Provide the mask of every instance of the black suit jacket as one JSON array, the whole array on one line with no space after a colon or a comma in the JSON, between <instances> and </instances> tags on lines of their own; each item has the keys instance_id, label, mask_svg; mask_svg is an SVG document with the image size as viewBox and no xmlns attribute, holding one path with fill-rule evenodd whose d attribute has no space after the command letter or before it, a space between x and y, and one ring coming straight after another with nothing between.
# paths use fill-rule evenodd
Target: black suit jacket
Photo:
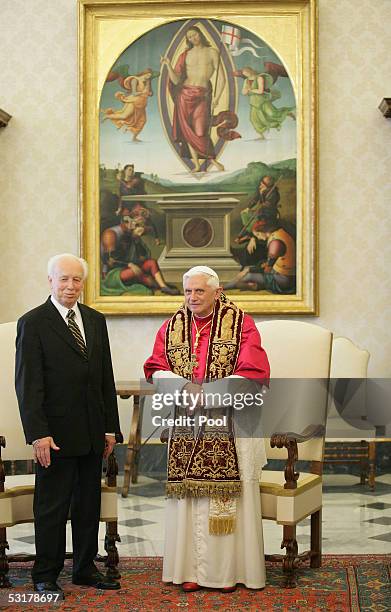
<instances>
[{"instance_id":1,"label":"black suit jacket","mask_svg":"<svg viewBox=\"0 0 391 612\"><path fill-rule=\"evenodd\" d=\"M120 427L108 336L104 315L84 305L79 304L84 327L88 354L87 360L82 354L66 323L49 298L45 303L25 314L19 319L17 329L15 382L21 417L27 443L42 437L51 436L60 449L55 455L66 456L85 455L92 450L97 454L104 450L106 432L120 434Z\"/></svg>"}]
</instances>

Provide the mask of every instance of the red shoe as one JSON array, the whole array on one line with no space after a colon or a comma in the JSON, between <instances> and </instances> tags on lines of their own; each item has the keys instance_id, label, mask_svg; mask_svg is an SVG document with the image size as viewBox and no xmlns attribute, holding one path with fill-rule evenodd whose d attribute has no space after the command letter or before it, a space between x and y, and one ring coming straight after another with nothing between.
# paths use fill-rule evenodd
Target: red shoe
<instances>
[{"instance_id":1,"label":"red shoe","mask_svg":"<svg viewBox=\"0 0 391 612\"><path fill-rule=\"evenodd\" d=\"M192 592L197 591L201 589L201 586L194 582L185 582L182 584L182 588L184 592Z\"/></svg>"},{"instance_id":2,"label":"red shoe","mask_svg":"<svg viewBox=\"0 0 391 612\"><path fill-rule=\"evenodd\" d=\"M224 593L230 593L236 591L237 585L233 585L235 586L228 587L224 587L219 590Z\"/></svg>"}]
</instances>

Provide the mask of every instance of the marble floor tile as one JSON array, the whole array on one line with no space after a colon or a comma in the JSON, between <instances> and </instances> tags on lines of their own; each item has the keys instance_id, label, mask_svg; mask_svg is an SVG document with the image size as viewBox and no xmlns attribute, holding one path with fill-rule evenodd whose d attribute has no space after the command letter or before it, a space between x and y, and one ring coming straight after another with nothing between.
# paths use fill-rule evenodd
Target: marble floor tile
<instances>
[{"instance_id":1,"label":"marble floor tile","mask_svg":"<svg viewBox=\"0 0 391 612\"><path fill-rule=\"evenodd\" d=\"M159 509L159 506L145 503L146 504L136 504L132 506L130 506L126 507L132 510L132 511L141 512L148 512L152 510L156 510Z\"/></svg>"},{"instance_id":2,"label":"marble floor tile","mask_svg":"<svg viewBox=\"0 0 391 612\"><path fill-rule=\"evenodd\" d=\"M134 544L140 542L148 542L150 541L145 538L137 537L134 535L127 534L125 535L121 535L121 540L120 545L122 546L126 544L128 545L130 544Z\"/></svg>"},{"instance_id":3,"label":"marble floor tile","mask_svg":"<svg viewBox=\"0 0 391 612\"><path fill-rule=\"evenodd\" d=\"M157 522L155 521L150 521L145 519L139 518L131 518L133 519L129 519L122 521L119 522L119 525L133 528L134 527L139 527L143 525L154 524Z\"/></svg>"},{"instance_id":4,"label":"marble floor tile","mask_svg":"<svg viewBox=\"0 0 391 612\"><path fill-rule=\"evenodd\" d=\"M377 540L385 542L391 542L391 532L387 532L387 533L380 534L375 536L370 536L370 539L375 540Z\"/></svg>"},{"instance_id":5,"label":"marble floor tile","mask_svg":"<svg viewBox=\"0 0 391 612\"><path fill-rule=\"evenodd\" d=\"M382 502L377 502L373 503L365 504L362 506L365 507L369 509L382 510L391 509L391 504L389 504Z\"/></svg>"},{"instance_id":6,"label":"marble floor tile","mask_svg":"<svg viewBox=\"0 0 391 612\"><path fill-rule=\"evenodd\" d=\"M370 519L369 519L365 522L372 523L379 525L391 525L391 514L390 512L390 516L386 516Z\"/></svg>"}]
</instances>

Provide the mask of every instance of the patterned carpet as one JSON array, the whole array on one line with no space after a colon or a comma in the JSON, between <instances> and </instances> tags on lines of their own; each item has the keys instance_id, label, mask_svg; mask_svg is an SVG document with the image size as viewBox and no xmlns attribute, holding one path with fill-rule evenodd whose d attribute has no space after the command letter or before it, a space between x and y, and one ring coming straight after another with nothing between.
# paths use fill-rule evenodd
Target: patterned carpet
<instances>
[{"instance_id":1,"label":"patterned carpet","mask_svg":"<svg viewBox=\"0 0 391 612\"><path fill-rule=\"evenodd\" d=\"M65 602L55 606L44 605L45 610L88 611L102 610L107 611L127 610L134 612L186 609L191 610L215 610L231 612L246 611L294 611L301 610L312 611L360 612L369 611L380 612L391 610L391 584L390 580L391 556L385 555L324 555L322 569L300 568L298 575L298 586L294 589L284 589L281 568L275 564L267 566L267 587L259 592L240 587L234 593L224 594L217 590L207 589L186 595L178 585L166 585L161 582L162 559L155 557L122 558L120 568L122 575L120 591L112 592L97 591L87 587L76 587L70 583L70 563L68 562L58 582L63 586L66 596ZM7 593L20 593L31 590L29 563L11 564L10 576L15 588L0 591L0 608L6 610L37 610L37 605L6 605Z\"/></svg>"}]
</instances>

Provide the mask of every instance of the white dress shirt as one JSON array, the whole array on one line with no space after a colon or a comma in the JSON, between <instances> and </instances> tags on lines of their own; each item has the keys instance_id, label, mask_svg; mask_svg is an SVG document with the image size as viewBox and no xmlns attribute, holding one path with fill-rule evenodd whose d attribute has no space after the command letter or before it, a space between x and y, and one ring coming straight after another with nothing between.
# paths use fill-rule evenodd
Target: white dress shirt
<instances>
[{"instance_id":1,"label":"white dress shirt","mask_svg":"<svg viewBox=\"0 0 391 612\"><path fill-rule=\"evenodd\" d=\"M79 307L77 301L72 307L72 309L75 313L74 321L76 322L79 328L85 343L86 341L83 322ZM70 309L70 308L66 307L61 304L51 295L51 300L53 304L57 309L64 320L65 324L68 325L67 315Z\"/></svg>"}]
</instances>

